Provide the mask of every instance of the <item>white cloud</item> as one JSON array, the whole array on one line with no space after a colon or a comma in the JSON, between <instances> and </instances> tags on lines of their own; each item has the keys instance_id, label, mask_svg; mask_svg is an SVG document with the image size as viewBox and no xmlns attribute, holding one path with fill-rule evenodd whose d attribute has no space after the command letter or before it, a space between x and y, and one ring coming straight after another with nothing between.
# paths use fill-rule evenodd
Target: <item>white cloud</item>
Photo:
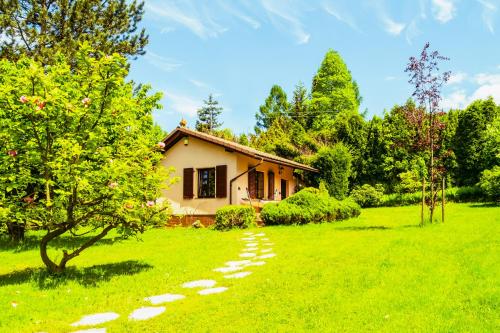
<instances>
[{"instance_id":1,"label":"white cloud","mask_svg":"<svg viewBox=\"0 0 500 333\"><path fill-rule=\"evenodd\" d=\"M234 7L223 1L219 0L218 2L219 6L229 14L237 18L251 26L254 29L259 29L261 25L261 23L256 19L246 14Z\"/></svg>"},{"instance_id":2,"label":"white cloud","mask_svg":"<svg viewBox=\"0 0 500 333\"><path fill-rule=\"evenodd\" d=\"M467 96L465 90L456 90L449 95L444 97L441 102L441 106L446 110L451 109L464 108L468 105L468 101L470 100Z\"/></svg>"},{"instance_id":3,"label":"white cloud","mask_svg":"<svg viewBox=\"0 0 500 333\"><path fill-rule=\"evenodd\" d=\"M435 19L441 22L441 23L445 23L453 19L454 16L456 12L456 8L453 0L432 0L432 11Z\"/></svg>"},{"instance_id":4,"label":"white cloud","mask_svg":"<svg viewBox=\"0 0 500 333\"><path fill-rule=\"evenodd\" d=\"M329 3L323 3L322 7L328 14L336 18L338 21L346 24L351 28L359 32L360 30L352 16L347 13L343 12L342 12L335 7L332 3L328 2Z\"/></svg>"},{"instance_id":5,"label":"white cloud","mask_svg":"<svg viewBox=\"0 0 500 333\"><path fill-rule=\"evenodd\" d=\"M262 5L268 14L270 18L272 23L277 27L282 30L289 31L293 34L298 44L304 44L308 43L310 38L310 34L306 32L296 12L296 8L288 3L282 1L272 0L261 0Z\"/></svg>"},{"instance_id":6,"label":"white cloud","mask_svg":"<svg viewBox=\"0 0 500 333\"><path fill-rule=\"evenodd\" d=\"M396 77L394 76L386 76L385 79L387 81L391 81L396 80Z\"/></svg>"},{"instance_id":7,"label":"white cloud","mask_svg":"<svg viewBox=\"0 0 500 333\"><path fill-rule=\"evenodd\" d=\"M176 69L181 66L181 64L176 62L172 59L161 56L151 51L147 51L144 57L147 62L156 67L166 72L170 72Z\"/></svg>"},{"instance_id":8,"label":"white cloud","mask_svg":"<svg viewBox=\"0 0 500 333\"><path fill-rule=\"evenodd\" d=\"M457 73L452 73L452 74L447 83L451 85L458 84L462 83L467 77L467 74L463 72L455 72Z\"/></svg>"},{"instance_id":9,"label":"white cloud","mask_svg":"<svg viewBox=\"0 0 500 333\"><path fill-rule=\"evenodd\" d=\"M195 86L199 88L210 88L210 86L204 82L203 82L199 80L193 79L189 79L190 84L191 83Z\"/></svg>"},{"instance_id":10,"label":"white cloud","mask_svg":"<svg viewBox=\"0 0 500 333\"><path fill-rule=\"evenodd\" d=\"M494 21L497 10L497 7L492 1L488 0L477 0L482 6L483 10L482 11L482 20L485 25L490 32L490 33L494 34Z\"/></svg>"},{"instance_id":11,"label":"white cloud","mask_svg":"<svg viewBox=\"0 0 500 333\"><path fill-rule=\"evenodd\" d=\"M192 31L196 35L203 39L211 38L215 38L227 30L227 29L221 26L214 21L206 11L203 13L199 13L190 1L183 2L182 8L169 1L162 1L160 5L149 2L145 5L149 12L156 16L181 25Z\"/></svg>"},{"instance_id":12,"label":"white cloud","mask_svg":"<svg viewBox=\"0 0 500 333\"><path fill-rule=\"evenodd\" d=\"M500 103L500 83L497 83L493 84L486 84L482 86L479 87L472 95L470 100L472 101L478 99L485 99L491 96L497 102L495 103Z\"/></svg>"},{"instance_id":13,"label":"white cloud","mask_svg":"<svg viewBox=\"0 0 500 333\"><path fill-rule=\"evenodd\" d=\"M482 85L489 85L500 84L500 74L478 73L474 78L474 80L477 84Z\"/></svg>"},{"instance_id":14,"label":"white cloud","mask_svg":"<svg viewBox=\"0 0 500 333\"><path fill-rule=\"evenodd\" d=\"M395 21L388 17L383 17L382 20L385 29L389 34L394 35L396 36L401 34L401 33L404 29L406 25L403 23L399 23Z\"/></svg>"},{"instance_id":15,"label":"white cloud","mask_svg":"<svg viewBox=\"0 0 500 333\"><path fill-rule=\"evenodd\" d=\"M176 94L165 90L164 95L166 100L165 107L168 110L172 110L177 113L191 117L197 116L197 111L200 107L202 103L198 100L186 95L180 94Z\"/></svg>"},{"instance_id":16,"label":"white cloud","mask_svg":"<svg viewBox=\"0 0 500 333\"><path fill-rule=\"evenodd\" d=\"M418 27L417 24L417 20L415 17L407 27L405 33L406 41L411 45L414 38L415 38L421 34L421 32Z\"/></svg>"}]
</instances>

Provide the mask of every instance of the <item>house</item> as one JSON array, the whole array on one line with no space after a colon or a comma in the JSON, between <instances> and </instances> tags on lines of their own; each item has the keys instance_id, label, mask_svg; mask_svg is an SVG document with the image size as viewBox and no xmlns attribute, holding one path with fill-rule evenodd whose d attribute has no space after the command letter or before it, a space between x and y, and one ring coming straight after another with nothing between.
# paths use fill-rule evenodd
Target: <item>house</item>
<instances>
[{"instance_id":1,"label":"house","mask_svg":"<svg viewBox=\"0 0 500 333\"><path fill-rule=\"evenodd\" d=\"M236 204L251 205L255 208L262 207L263 203L271 201L279 201L294 193L299 181L294 176L295 169L311 172L318 172L314 168L300 163L270 154L230 141L211 135L189 129L185 127L177 127L163 141L165 145L165 156L161 163L166 167L175 167L175 176L180 177L180 181L173 185L165 193L165 197L170 201L173 211L172 224L190 225L196 220L200 220L204 225L212 223L217 209L230 204Z\"/></svg>"}]
</instances>

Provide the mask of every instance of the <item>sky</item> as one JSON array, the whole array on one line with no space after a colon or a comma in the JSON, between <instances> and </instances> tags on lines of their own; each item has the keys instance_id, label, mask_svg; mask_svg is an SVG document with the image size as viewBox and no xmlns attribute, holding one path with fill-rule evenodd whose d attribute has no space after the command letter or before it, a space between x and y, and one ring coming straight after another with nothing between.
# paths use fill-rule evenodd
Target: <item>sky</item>
<instances>
[{"instance_id":1,"label":"sky","mask_svg":"<svg viewBox=\"0 0 500 333\"><path fill-rule=\"evenodd\" d=\"M425 43L429 41L431 50L437 50L451 60L442 63L441 70L452 70L452 77L443 90L443 109L466 107L472 100L491 96L500 104L500 0L308 0L186 0L182 1L162 0L145 0L145 13L142 23L150 37L145 55L133 61L130 76L136 82L149 83L155 91L163 92L163 109L155 113L155 120L168 132L176 127L183 117L191 128L195 125L197 111L211 92L224 108L221 118L223 125L237 133L247 133L253 130L256 113L274 84L282 86L290 98L296 85L301 82L310 90L312 79L328 49L336 50L341 55L359 86L363 101L359 112L367 111L367 119L406 101L413 91L404 69L410 56L418 55Z\"/></svg>"}]
</instances>

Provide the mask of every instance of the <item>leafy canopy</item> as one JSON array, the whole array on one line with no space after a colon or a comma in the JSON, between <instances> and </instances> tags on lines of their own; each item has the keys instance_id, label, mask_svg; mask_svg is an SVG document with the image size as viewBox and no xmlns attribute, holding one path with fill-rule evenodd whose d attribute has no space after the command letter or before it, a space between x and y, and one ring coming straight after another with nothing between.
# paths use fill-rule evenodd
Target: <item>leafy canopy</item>
<instances>
[{"instance_id":1,"label":"leafy canopy","mask_svg":"<svg viewBox=\"0 0 500 333\"><path fill-rule=\"evenodd\" d=\"M160 94L150 95L147 85L134 90L133 84L125 81L128 66L125 58L116 55L93 58L93 50L85 45L75 58L76 66L73 70L63 56L57 55L53 65L43 66L38 62L24 57L15 63L4 59L0 62L0 207L8 211L7 218L24 220L47 232L41 243L41 258L50 270L56 272L64 270L66 263L113 229L125 236L134 235L159 222L165 222L168 205L160 199L162 185L168 177L168 172L158 165L162 154L162 143L157 144L161 133L153 123L152 111L159 107ZM58 265L47 256L47 246L51 240L67 232L75 236L86 231L96 231L95 235L72 252L65 251Z\"/></svg>"}]
</instances>

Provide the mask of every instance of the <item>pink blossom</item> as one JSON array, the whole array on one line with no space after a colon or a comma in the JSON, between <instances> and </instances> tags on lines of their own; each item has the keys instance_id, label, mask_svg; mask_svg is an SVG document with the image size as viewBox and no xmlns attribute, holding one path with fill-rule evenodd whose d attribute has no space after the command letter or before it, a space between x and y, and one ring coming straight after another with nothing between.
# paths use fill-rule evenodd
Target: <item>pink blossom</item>
<instances>
[{"instance_id":1,"label":"pink blossom","mask_svg":"<svg viewBox=\"0 0 500 333\"><path fill-rule=\"evenodd\" d=\"M28 98L26 96L22 95L19 99L20 102L24 104L24 103L28 102Z\"/></svg>"},{"instance_id":2,"label":"pink blossom","mask_svg":"<svg viewBox=\"0 0 500 333\"><path fill-rule=\"evenodd\" d=\"M17 154L18 154L16 150L10 150L6 153L10 156L13 157L17 156Z\"/></svg>"},{"instance_id":3,"label":"pink blossom","mask_svg":"<svg viewBox=\"0 0 500 333\"><path fill-rule=\"evenodd\" d=\"M147 207L152 207L156 204L155 203L154 201L147 201Z\"/></svg>"},{"instance_id":4,"label":"pink blossom","mask_svg":"<svg viewBox=\"0 0 500 333\"><path fill-rule=\"evenodd\" d=\"M41 101L37 101L37 106L36 110L39 111L40 111L45 107L46 103L47 102Z\"/></svg>"},{"instance_id":5,"label":"pink blossom","mask_svg":"<svg viewBox=\"0 0 500 333\"><path fill-rule=\"evenodd\" d=\"M157 146L162 149L165 148L165 143L163 142L159 142L158 141Z\"/></svg>"},{"instance_id":6,"label":"pink blossom","mask_svg":"<svg viewBox=\"0 0 500 333\"><path fill-rule=\"evenodd\" d=\"M118 187L118 182L113 182L109 184L108 187L113 189L117 187Z\"/></svg>"},{"instance_id":7,"label":"pink blossom","mask_svg":"<svg viewBox=\"0 0 500 333\"><path fill-rule=\"evenodd\" d=\"M82 104L86 107L88 107L90 105L91 101L91 99L87 97L86 97L82 99Z\"/></svg>"}]
</instances>

